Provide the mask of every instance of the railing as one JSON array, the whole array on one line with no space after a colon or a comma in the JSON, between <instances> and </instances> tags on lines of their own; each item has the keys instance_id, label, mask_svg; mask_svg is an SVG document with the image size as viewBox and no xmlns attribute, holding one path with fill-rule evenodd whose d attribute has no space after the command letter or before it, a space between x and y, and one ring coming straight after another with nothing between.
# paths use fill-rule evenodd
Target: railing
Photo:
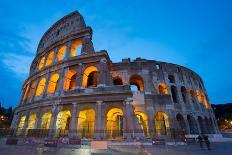
<instances>
[{"instance_id":1,"label":"railing","mask_svg":"<svg viewBox=\"0 0 232 155\"><path fill-rule=\"evenodd\" d=\"M148 135L144 133L144 131L140 129L130 130L104 130L98 131L94 133L75 130L67 130L57 129L59 130L51 129L0 129L0 138L3 137L11 137L36 138L57 138L68 137L70 133L73 133L78 137L82 139L91 139L95 138L96 135L101 134L102 139L122 139L126 134L130 135L132 139L134 139L139 136L140 137L144 137L150 138L154 137L159 138L168 137L177 141L184 141L185 135L183 131L175 129L166 128L166 129L159 130L153 131L149 131Z\"/></svg>"}]
</instances>

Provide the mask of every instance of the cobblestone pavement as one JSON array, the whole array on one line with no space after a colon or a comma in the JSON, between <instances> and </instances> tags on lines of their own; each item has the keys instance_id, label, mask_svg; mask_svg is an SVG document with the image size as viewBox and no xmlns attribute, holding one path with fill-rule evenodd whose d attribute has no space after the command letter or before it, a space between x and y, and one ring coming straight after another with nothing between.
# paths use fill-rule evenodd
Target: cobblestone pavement
<instances>
[{"instance_id":1,"label":"cobblestone pavement","mask_svg":"<svg viewBox=\"0 0 232 155\"><path fill-rule=\"evenodd\" d=\"M138 155L142 154L155 155L210 155L231 155L232 149L232 145L231 141L226 143L212 143L212 150L207 150L206 148L202 149L197 145L175 146L165 146L161 145L155 146L147 146L143 147L139 146L111 146L106 150L91 150L89 146L87 145L80 146L76 145L66 145L55 147L45 147L41 144L35 145L19 145L13 146L2 144L0 146L0 155L86 155L122 155Z\"/></svg>"}]
</instances>

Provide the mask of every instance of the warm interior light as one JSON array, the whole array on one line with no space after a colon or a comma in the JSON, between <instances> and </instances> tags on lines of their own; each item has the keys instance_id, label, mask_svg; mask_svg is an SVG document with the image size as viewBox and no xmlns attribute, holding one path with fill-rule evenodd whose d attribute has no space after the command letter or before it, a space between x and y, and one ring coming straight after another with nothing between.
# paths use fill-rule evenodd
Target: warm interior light
<instances>
[{"instance_id":1,"label":"warm interior light","mask_svg":"<svg viewBox=\"0 0 232 155\"><path fill-rule=\"evenodd\" d=\"M41 128L44 129L49 129L51 120L52 113L50 112L45 112L42 117L41 120Z\"/></svg>"},{"instance_id":2,"label":"warm interior light","mask_svg":"<svg viewBox=\"0 0 232 155\"><path fill-rule=\"evenodd\" d=\"M82 133L82 137L88 138L92 138L94 135L94 129L95 115L95 111L92 109L86 109L81 111L80 111L78 119L78 131Z\"/></svg>"},{"instance_id":3,"label":"warm interior light","mask_svg":"<svg viewBox=\"0 0 232 155\"><path fill-rule=\"evenodd\" d=\"M82 42L83 41L80 40L76 41L76 42L72 44L71 48L70 57L78 56L76 55L81 52L82 45L81 47Z\"/></svg>"},{"instance_id":4,"label":"warm interior light","mask_svg":"<svg viewBox=\"0 0 232 155\"><path fill-rule=\"evenodd\" d=\"M69 70L66 74L64 78L65 78L64 81L64 90L67 90L65 91L73 89L76 87L76 71L72 70Z\"/></svg>"},{"instance_id":5,"label":"warm interior light","mask_svg":"<svg viewBox=\"0 0 232 155\"><path fill-rule=\"evenodd\" d=\"M156 131L158 135L165 135L167 134L167 130L169 127L168 115L164 112L157 112L155 116L155 119Z\"/></svg>"},{"instance_id":6,"label":"warm interior light","mask_svg":"<svg viewBox=\"0 0 232 155\"><path fill-rule=\"evenodd\" d=\"M146 136L150 135L149 134L148 123L148 119L146 114L142 112L136 111L135 114L137 118L139 121L139 123L141 127L142 128L145 135Z\"/></svg>"},{"instance_id":7,"label":"warm interior light","mask_svg":"<svg viewBox=\"0 0 232 155\"><path fill-rule=\"evenodd\" d=\"M113 108L109 110L107 114L106 127L106 133L108 138L112 138L121 137L123 134L123 111L121 109L117 108Z\"/></svg>"},{"instance_id":8,"label":"warm interior light","mask_svg":"<svg viewBox=\"0 0 232 155\"><path fill-rule=\"evenodd\" d=\"M44 78L42 78L38 84L36 94L36 96L40 96L44 91L45 83L46 83L46 79Z\"/></svg>"},{"instance_id":9,"label":"warm interior light","mask_svg":"<svg viewBox=\"0 0 232 155\"><path fill-rule=\"evenodd\" d=\"M57 74L53 74L50 79L49 82L47 90L48 95L49 94L54 93L56 90L57 83L59 78L59 75Z\"/></svg>"},{"instance_id":10,"label":"warm interior light","mask_svg":"<svg viewBox=\"0 0 232 155\"><path fill-rule=\"evenodd\" d=\"M57 61L63 60L65 57L66 52L67 50L67 46L63 45L65 46L60 47L58 51L57 57Z\"/></svg>"},{"instance_id":11,"label":"warm interior light","mask_svg":"<svg viewBox=\"0 0 232 155\"><path fill-rule=\"evenodd\" d=\"M54 55L54 51L51 51L48 56L46 62L45 66L48 66L52 64Z\"/></svg>"},{"instance_id":12,"label":"warm interior light","mask_svg":"<svg viewBox=\"0 0 232 155\"><path fill-rule=\"evenodd\" d=\"M28 123L28 127L26 128L30 129L34 129L36 120L36 113L32 113L29 118Z\"/></svg>"},{"instance_id":13,"label":"warm interior light","mask_svg":"<svg viewBox=\"0 0 232 155\"><path fill-rule=\"evenodd\" d=\"M87 68L86 68L83 75L82 87L84 88L88 88L86 87L90 84L87 83L91 82L89 80L90 76L89 75L94 72L96 72L94 73L98 72L98 70L95 66L91 66ZM97 78L96 76L92 77L93 78L95 79L91 79L96 82L97 81L96 77Z\"/></svg>"},{"instance_id":14,"label":"warm interior light","mask_svg":"<svg viewBox=\"0 0 232 155\"><path fill-rule=\"evenodd\" d=\"M45 57L43 56L40 61L38 67L39 71L44 65Z\"/></svg>"},{"instance_id":15,"label":"warm interior light","mask_svg":"<svg viewBox=\"0 0 232 155\"><path fill-rule=\"evenodd\" d=\"M167 84L166 86L166 84L162 82L163 83L160 83L158 87L159 93L165 95L163 94L168 94Z\"/></svg>"},{"instance_id":16,"label":"warm interior light","mask_svg":"<svg viewBox=\"0 0 232 155\"><path fill-rule=\"evenodd\" d=\"M69 110L63 110L65 111L60 111L57 116L56 127L56 129L68 130L69 128L69 126L71 114Z\"/></svg>"},{"instance_id":17,"label":"warm interior light","mask_svg":"<svg viewBox=\"0 0 232 155\"><path fill-rule=\"evenodd\" d=\"M29 92L29 98L32 98L34 94L36 85L36 81L35 81L31 84Z\"/></svg>"}]
</instances>

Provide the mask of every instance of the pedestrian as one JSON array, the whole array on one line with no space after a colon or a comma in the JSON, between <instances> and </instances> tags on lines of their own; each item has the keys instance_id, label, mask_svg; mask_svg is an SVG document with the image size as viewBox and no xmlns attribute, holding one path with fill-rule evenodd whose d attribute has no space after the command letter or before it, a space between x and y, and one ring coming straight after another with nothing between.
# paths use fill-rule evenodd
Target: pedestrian
<instances>
[{"instance_id":1,"label":"pedestrian","mask_svg":"<svg viewBox=\"0 0 232 155\"><path fill-rule=\"evenodd\" d=\"M210 146L210 142L208 138L208 136L204 136L204 140L208 150L211 150Z\"/></svg>"},{"instance_id":2,"label":"pedestrian","mask_svg":"<svg viewBox=\"0 0 232 155\"><path fill-rule=\"evenodd\" d=\"M203 149L203 140L201 136L199 135L198 137L198 141L200 145L200 148Z\"/></svg>"}]
</instances>

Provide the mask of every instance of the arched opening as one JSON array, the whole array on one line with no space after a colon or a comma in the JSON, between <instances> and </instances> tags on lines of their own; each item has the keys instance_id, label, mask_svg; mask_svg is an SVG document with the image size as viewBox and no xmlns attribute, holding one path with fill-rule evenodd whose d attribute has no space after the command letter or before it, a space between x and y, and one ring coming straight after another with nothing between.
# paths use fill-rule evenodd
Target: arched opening
<instances>
[{"instance_id":1,"label":"arched opening","mask_svg":"<svg viewBox=\"0 0 232 155\"><path fill-rule=\"evenodd\" d=\"M35 81L31 84L29 92L29 98L32 98L34 94L36 85L36 81Z\"/></svg>"},{"instance_id":2,"label":"arched opening","mask_svg":"<svg viewBox=\"0 0 232 155\"><path fill-rule=\"evenodd\" d=\"M42 78L38 84L36 94L36 96L41 96L39 95L43 94L45 85L46 83L46 79L44 78Z\"/></svg>"},{"instance_id":3,"label":"arched opening","mask_svg":"<svg viewBox=\"0 0 232 155\"><path fill-rule=\"evenodd\" d=\"M93 138L94 134L94 129L95 115L95 111L92 109L87 109L80 111L78 119L78 132L81 133L82 138Z\"/></svg>"},{"instance_id":4,"label":"arched opening","mask_svg":"<svg viewBox=\"0 0 232 155\"><path fill-rule=\"evenodd\" d=\"M26 115L23 115L20 120L18 126L17 135L21 135L22 134L22 130L24 127L25 122L26 118Z\"/></svg>"},{"instance_id":5,"label":"arched opening","mask_svg":"<svg viewBox=\"0 0 232 155\"><path fill-rule=\"evenodd\" d=\"M49 129L51 120L52 114L51 112L45 112L42 117L41 119L41 123L40 127L43 129Z\"/></svg>"},{"instance_id":6,"label":"arched opening","mask_svg":"<svg viewBox=\"0 0 232 155\"><path fill-rule=\"evenodd\" d=\"M198 120L201 131L201 134L206 134L207 132L206 131L205 124L201 116L198 116Z\"/></svg>"},{"instance_id":7,"label":"arched opening","mask_svg":"<svg viewBox=\"0 0 232 155\"><path fill-rule=\"evenodd\" d=\"M114 77L113 80L114 85L123 85L122 79L121 78L117 76L118 77Z\"/></svg>"},{"instance_id":8,"label":"arched opening","mask_svg":"<svg viewBox=\"0 0 232 155\"><path fill-rule=\"evenodd\" d=\"M197 89L196 92L197 97L198 101L200 104L203 103L203 102L200 90Z\"/></svg>"},{"instance_id":9,"label":"arched opening","mask_svg":"<svg viewBox=\"0 0 232 155\"><path fill-rule=\"evenodd\" d=\"M122 138L123 134L123 111L121 109L117 108L112 108L107 112L106 127L106 137L109 138Z\"/></svg>"},{"instance_id":10,"label":"arched opening","mask_svg":"<svg viewBox=\"0 0 232 155\"><path fill-rule=\"evenodd\" d=\"M205 122L205 126L207 134L211 134L211 128L209 120L206 116L204 120Z\"/></svg>"},{"instance_id":11,"label":"arched opening","mask_svg":"<svg viewBox=\"0 0 232 155\"><path fill-rule=\"evenodd\" d=\"M48 66L52 64L54 56L54 51L51 51L48 56L46 62L45 66Z\"/></svg>"},{"instance_id":12,"label":"arched opening","mask_svg":"<svg viewBox=\"0 0 232 155\"><path fill-rule=\"evenodd\" d=\"M71 114L69 110L62 110L64 111L60 111L57 116L56 125L56 129L68 130L69 128L69 126Z\"/></svg>"},{"instance_id":13,"label":"arched opening","mask_svg":"<svg viewBox=\"0 0 232 155\"><path fill-rule=\"evenodd\" d=\"M130 77L130 82L131 90L134 91L144 91L144 83L142 77L138 75L134 75Z\"/></svg>"},{"instance_id":14,"label":"arched opening","mask_svg":"<svg viewBox=\"0 0 232 155\"><path fill-rule=\"evenodd\" d=\"M181 131L185 134L187 134L187 130L184 118L181 114L177 114L176 117L176 118L178 122L180 131Z\"/></svg>"},{"instance_id":15,"label":"arched opening","mask_svg":"<svg viewBox=\"0 0 232 155\"><path fill-rule=\"evenodd\" d=\"M53 74L50 79L48 84L47 93L50 94L55 92L56 90L57 84L59 77L59 75L57 74Z\"/></svg>"},{"instance_id":16,"label":"arched opening","mask_svg":"<svg viewBox=\"0 0 232 155\"><path fill-rule=\"evenodd\" d=\"M157 112L155 116L155 120L156 130L157 135L167 135L169 132L169 124L168 115L164 112Z\"/></svg>"},{"instance_id":17,"label":"arched opening","mask_svg":"<svg viewBox=\"0 0 232 155\"><path fill-rule=\"evenodd\" d=\"M19 129L23 129L25 123L26 117L26 115L23 115L20 120L18 127Z\"/></svg>"},{"instance_id":18,"label":"arched opening","mask_svg":"<svg viewBox=\"0 0 232 155\"><path fill-rule=\"evenodd\" d=\"M72 57L76 56L81 53L81 48L82 48L81 44L82 46L82 41L81 40L77 40L76 42L72 44L71 48L70 57Z\"/></svg>"},{"instance_id":19,"label":"arched opening","mask_svg":"<svg viewBox=\"0 0 232 155\"><path fill-rule=\"evenodd\" d=\"M197 125L196 121L192 115L187 115L188 125L189 123L190 134L200 134L198 132Z\"/></svg>"},{"instance_id":20,"label":"arched opening","mask_svg":"<svg viewBox=\"0 0 232 155\"><path fill-rule=\"evenodd\" d=\"M181 90L182 98L184 103L187 103L187 92L185 87L183 86L182 85Z\"/></svg>"},{"instance_id":21,"label":"arched opening","mask_svg":"<svg viewBox=\"0 0 232 155\"><path fill-rule=\"evenodd\" d=\"M68 134L69 126L70 122L71 114L69 110L62 110L64 111L60 111L57 116L56 124L56 128L59 133L59 136L66 135Z\"/></svg>"},{"instance_id":22,"label":"arched opening","mask_svg":"<svg viewBox=\"0 0 232 155\"><path fill-rule=\"evenodd\" d=\"M44 68L45 58L44 56L43 56L40 61L38 67L39 71L43 66Z\"/></svg>"},{"instance_id":23,"label":"arched opening","mask_svg":"<svg viewBox=\"0 0 232 155\"><path fill-rule=\"evenodd\" d=\"M169 81L169 83L175 83L175 77L173 75L169 75L168 77Z\"/></svg>"},{"instance_id":24,"label":"arched opening","mask_svg":"<svg viewBox=\"0 0 232 155\"><path fill-rule=\"evenodd\" d=\"M77 76L76 71L72 70L70 70L66 73L64 81L64 90L67 90L65 91L70 90L71 90L75 89L76 85L76 80Z\"/></svg>"},{"instance_id":25,"label":"arched opening","mask_svg":"<svg viewBox=\"0 0 232 155\"><path fill-rule=\"evenodd\" d=\"M83 75L82 87L86 88L91 87L95 87L97 86L98 76L98 69L94 66L89 66L91 67L87 67L84 72Z\"/></svg>"},{"instance_id":26,"label":"arched opening","mask_svg":"<svg viewBox=\"0 0 232 155\"><path fill-rule=\"evenodd\" d=\"M63 60L65 57L67 49L67 46L63 45L65 46L60 47L57 54L57 61Z\"/></svg>"},{"instance_id":27,"label":"arched opening","mask_svg":"<svg viewBox=\"0 0 232 155\"><path fill-rule=\"evenodd\" d=\"M172 98L174 103L178 103L178 99L177 88L175 86L171 86L171 90Z\"/></svg>"},{"instance_id":28,"label":"arched opening","mask_svg":"<svg viewBox=\"0 0 232 155\"><path fill-rule=\"evenodd\" d=\"M203 96L202 94L204 103L206 109L210 108L209 107L208 100L207 101L207 97L203 92Z\"/></svg>"},{"instance_id":29,"label":"arched opening","mask_svg":"<svg viewBox=\"0 0 232 155\"><path fill-rule=\"evenodd\" d=\"M35 127L35 125L37 117L36 113L32 113L29 118L28 121L28 127L26 128L30 129L34 129Z\"/></svg>"},{"instance_id":30,"label":"arched opening","mask_svg":"<svg viewBox=\"0 0 232 155\"><path fill-rule=\"evenodd\" d=\"M166 84L162 82L163 83L160 83L158 87L159 93L160 94L161 94L163 95L168 94L168 89Z\"/></svg>"},{"instance_id":31,"label":"arched opening","mask_svg":"<svg viewBox=\"0 0 232 155\"><path fill-rule=\"evenodd\" d=\"M190 92L191 99L192 103L195 103L195 95L194 90L191 89Z\"/></svg>"},{"instance_id":32,"label":"arched opening","mask_svg":"<svg viewBox=\"0 0 232 155\"><path fill-rule=\"evenodd\" d=\"M146 114L142 112L135 112L135 114L137 118L139 121L139 123L141 127L143 130L144 135L147 137L149 136L148 120L148 118Z\"/></svg>"}]
</instances>

